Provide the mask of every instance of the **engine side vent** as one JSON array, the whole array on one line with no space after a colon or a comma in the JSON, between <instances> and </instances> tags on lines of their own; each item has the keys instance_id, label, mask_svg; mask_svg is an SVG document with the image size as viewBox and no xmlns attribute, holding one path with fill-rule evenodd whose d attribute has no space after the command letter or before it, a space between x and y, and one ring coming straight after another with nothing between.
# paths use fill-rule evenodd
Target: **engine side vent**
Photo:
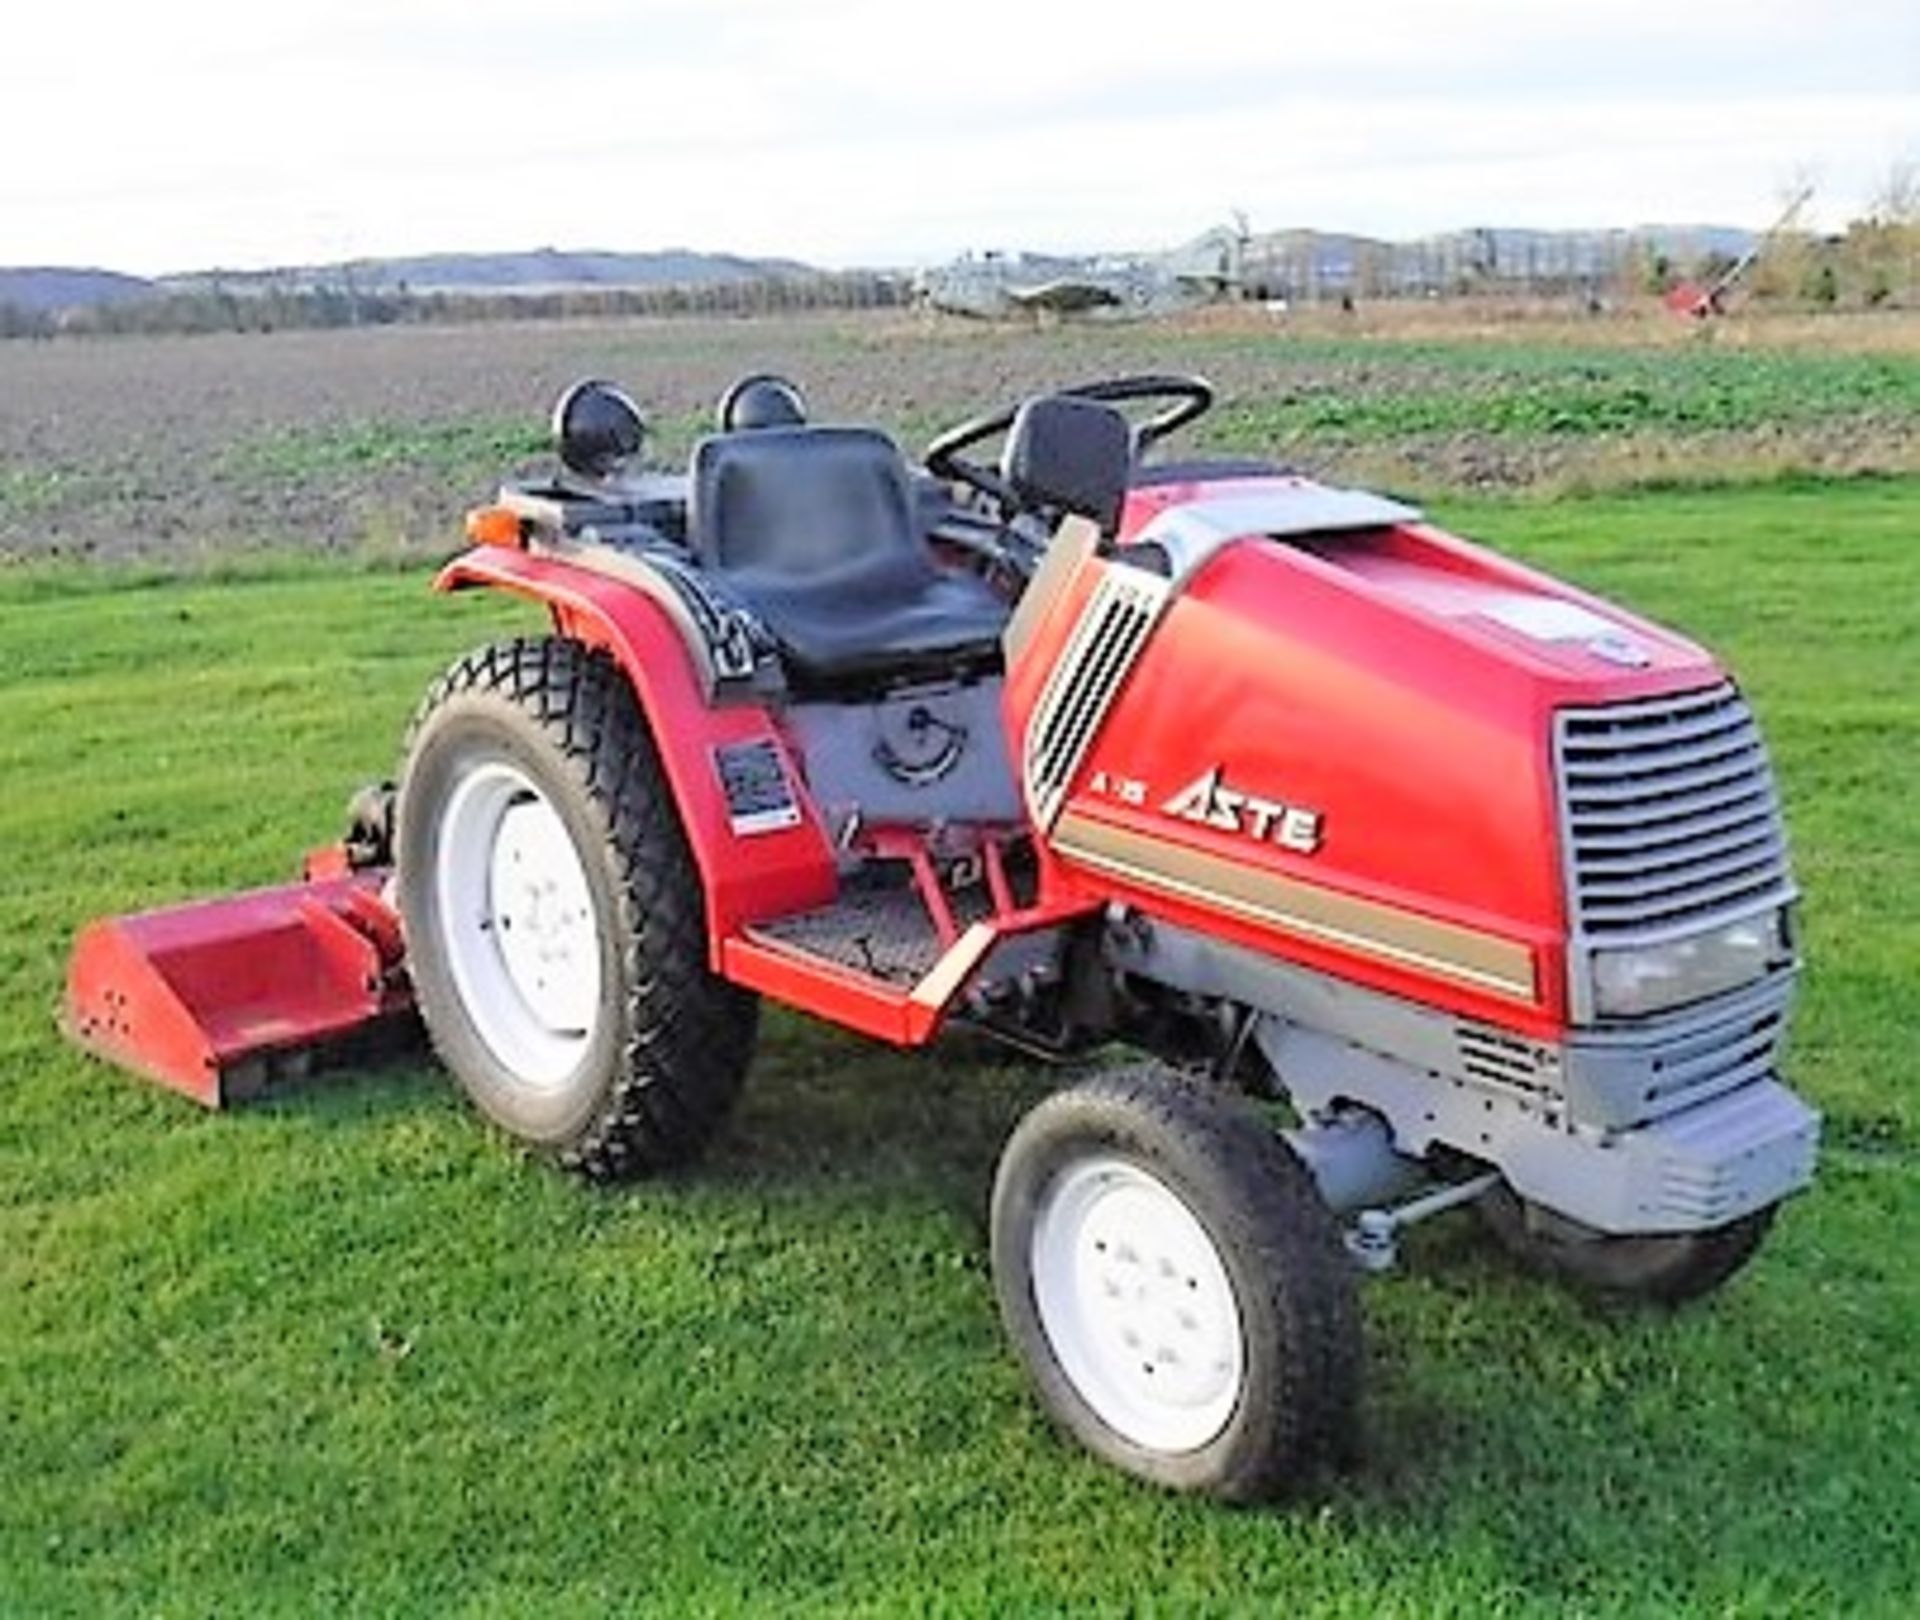
<instances>
[{"instance_id":1,"label":"engine side vent","mask_svg":"<svg viewBox=\"0 0 1920 1620\"><path fill-rule=\"evenodd\" d=\"M1460 1021L1455 1026L1455 1038L1463 1072L1471 1079L1538 1097L1557 1098L1561 1092L1557 1058L1552 1050L1488 1026Z\"/></svg>"},{"instance_id":2,"label":"engine side vent","mask_svg":"<svg viewBox=\"0 0 1920 1620\"><path fill-rule=\"evenodd\" d=\"M1072 778L1127 676L1142 651L1169 595L1166 581L1135 568L1109 564L1082 613L1029 721L1025 743L1025 776L1030 808L1037 828L1044 831L1056 820Z\"/></svg>"},{"instance_id":3,"label":"engine side vent","mask_svg":"<svg viewBox=\"0 0 1920 1620\"><path fill-rule=\"evenodd\" d=\"M1730 684L1707 690L1603 707L1560 710L1556 716L1555 759L1566 836L1569 899L1576 931L1595 940L1685 927L1793 894L1774 778L1750 710Z\"/></svg>"}]
</instances>

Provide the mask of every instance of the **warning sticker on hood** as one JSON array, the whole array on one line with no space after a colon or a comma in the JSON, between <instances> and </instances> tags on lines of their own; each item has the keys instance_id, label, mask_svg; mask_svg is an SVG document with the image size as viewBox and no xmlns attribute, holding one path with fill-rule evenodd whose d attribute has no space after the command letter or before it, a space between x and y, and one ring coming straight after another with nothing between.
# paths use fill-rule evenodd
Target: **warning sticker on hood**
<instances>
[{"instance_id":1,"label":"warning sticker on hood","mask_svg":"<svg viewBox=\"0 0 1920 1620\"><path fill-rule=\"evenodd\" d=\"M1536 641L1548 643L1575 643L1594 656L1624 667L1642 668L1651 662L1651 653L1614 621L1579 604L1557 598L1511 594L1476 604L1474 612Z\"/></svg>"}]
</instances>

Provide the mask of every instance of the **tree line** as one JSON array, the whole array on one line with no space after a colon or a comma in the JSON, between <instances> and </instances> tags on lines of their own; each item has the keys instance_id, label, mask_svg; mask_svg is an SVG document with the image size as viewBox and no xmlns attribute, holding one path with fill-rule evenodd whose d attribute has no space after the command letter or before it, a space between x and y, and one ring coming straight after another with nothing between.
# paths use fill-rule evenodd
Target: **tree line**
<instances>
[{"instance_id":1,"label":"tree line","mask_svg":"<svg viewBox=\"0 0 1920 1620\"><path fill-rule=\"evenodd\" d=\"M241 333L419 324L463 324L518 320L562 320L644 316L759 315L815 310L853 310L898 307L912 301L910 278L882 272L850 271L695 284L538 290L414 291L403 283L390 288L338 285L226 284L217 279L144 297L55 312L0 303L0 338L88 335Z\"/></svg>"},{"instance_id":2,"label":"tree line","mask_svg":"<svg viewBox=\"0 0 1920 1620\"><path fill-rule=\"evenodd\" d=\"M1711 287L1736 268L1736 259L1718 251L1691 258L1630 235L1523 239L1517 246L1501 244L1490 231L1412 244L1361 244L1331 263L1313 243L1249 258L1246 293L1255 299L1309 302L1412 299L1562 299L1615 302L1662 296L1684 283ZM1843 234L1782 233L1768 241L1758 259L1738 279L1737 298L1786 308L1920 308L1920 211L1906 220L1875 215L1854 222Z\"/></svg>"}]
</instances>

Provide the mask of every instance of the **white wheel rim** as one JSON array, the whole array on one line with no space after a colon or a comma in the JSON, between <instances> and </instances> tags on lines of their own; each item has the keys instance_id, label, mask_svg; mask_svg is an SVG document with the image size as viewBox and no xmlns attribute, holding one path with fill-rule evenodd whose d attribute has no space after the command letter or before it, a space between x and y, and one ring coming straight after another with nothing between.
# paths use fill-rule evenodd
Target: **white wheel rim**
<instances>
[{"instance_id":1,"label":"white wheel rim","mask_svg":"<svg viewBox=\"0 0 1920 1620\"><path fill-rule=\"evenodd\" d=\"M1118 1156L1096 1156L1071 1165L1046 1189L1036 1214L1031 1243L1033 1291L1040 1322L1060 1367L1080 1397L1108 1427L1135 1445L1161 1452L1187 1452L1205 1445L1225 1428L1238 1402L1246 1368L1238 1304L1217 1246L1187 1204L1159 1178Z\"/></svg>"},{"instance_id":2,"label":"white wheel rim","mask_svg":"<svg viewBox=\"0 0 1920 1620\"><path fill-rule=\"evenodd\" d=\"M435 867L436 913L455 990L474 1029L499 1062L529 1089L548 1093L561 1088L575 1069L594 1031L603 986L598 920L583 861L557 811L531 779L511 765L495 761L476 766L461 777L446 803L438 831Z\"/></svg>"}]
</instances>

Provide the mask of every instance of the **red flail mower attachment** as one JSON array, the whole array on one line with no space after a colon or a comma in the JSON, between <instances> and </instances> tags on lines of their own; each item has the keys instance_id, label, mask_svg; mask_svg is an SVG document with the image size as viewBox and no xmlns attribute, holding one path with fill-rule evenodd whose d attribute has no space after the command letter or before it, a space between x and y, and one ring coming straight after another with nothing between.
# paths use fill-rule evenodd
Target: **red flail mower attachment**
<instances>
[{"instance_id":1,"label":"red flail mower attachment","mask_svg":"<svg viewBox=\"0 0 1920 1620\"><path fill-rule=\"evenodd\" d=\"M411 1005L397 915L381 895L387 873L381 867L351 872L337 850L311 858L304 882L91 923L80 932L71 960L62 1020L70 1037L97 1055L216 1108L252 1097L277 1072L303 1072L315 1050L407 1012Z\"/></svg>"}]
</instances>

